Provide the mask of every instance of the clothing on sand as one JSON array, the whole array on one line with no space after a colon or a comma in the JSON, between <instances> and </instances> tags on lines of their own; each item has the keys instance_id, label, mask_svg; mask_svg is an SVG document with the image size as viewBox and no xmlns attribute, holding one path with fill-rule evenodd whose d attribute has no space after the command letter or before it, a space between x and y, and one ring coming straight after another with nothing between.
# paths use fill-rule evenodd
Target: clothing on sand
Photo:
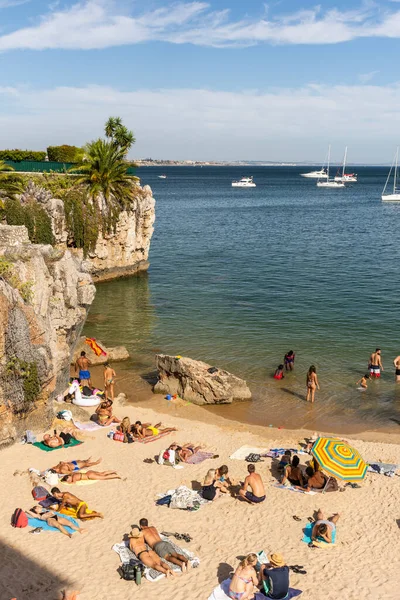
<instances>
[{"instance_id":1,"label":"clothing on sand","mask_svg":"<svg viewBox=\"0 0 400 600\"><path fill-rule=\"evenodd\" d=\"M242 446L237 450L229 457L230 459L241 460L245 460L248 455L251 454L266 454L267 450L266 448L253 447L249 446Z\"/></svg>"}]
</instances>

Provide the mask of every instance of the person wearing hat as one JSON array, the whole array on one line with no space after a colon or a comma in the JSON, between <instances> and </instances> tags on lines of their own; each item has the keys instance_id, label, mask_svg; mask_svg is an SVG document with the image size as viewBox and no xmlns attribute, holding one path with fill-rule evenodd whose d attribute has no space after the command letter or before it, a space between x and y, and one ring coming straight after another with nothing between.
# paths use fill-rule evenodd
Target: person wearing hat
<instances>
[{"instance_id":1,"label":"person wearing hat","mask_svg":"<svg viewBox=\"0 0 400 600\"><path fill-rule=\"evenodd\" d=\"M129 548L144 565L166 575L169 578L176 575L165 563L163 565L162 559L152 550L148 550L146 544L144 536L138 526L134 526L128 536L129 540Z\"/></svg>"},{"instance_id":2,"label":"person wearing hat","mask_svg":"<svg viewBox=\"0 0 400 600\"><path fill-rule=\"evenodd\" d=\"M260 572L260 583L262 583L266 597L275 600L280 600L287 597L289 590L289 568L286 564L282 555L278 553L273 553L268 556L270 562L268 564L262 565Z\"/></svg>"}]
</instances>

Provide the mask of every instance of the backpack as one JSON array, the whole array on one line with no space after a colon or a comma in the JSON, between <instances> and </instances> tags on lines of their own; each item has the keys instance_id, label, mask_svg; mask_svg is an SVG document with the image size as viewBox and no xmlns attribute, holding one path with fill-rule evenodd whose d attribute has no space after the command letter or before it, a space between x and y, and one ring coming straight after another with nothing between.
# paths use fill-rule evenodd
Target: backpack
<instances>
[{"instance_id":1,"label":"backpack","mask_svg":"<svg viewBox=\"0 0 400 600\"><path fill-rule=\"evenodd\" d=\"M125 563L121 565L121 574L122 572L121 578L128 581L135 581L138 586L141 582L142 571L143 573L142 564L137 564Z\"/></svg>"},{"instance_id":2,"label":"backpack","mask_svg":"<svg viewBox=\"0 0 400 600\"><path fill-rule=\"evenodd\" d=\"M39 502L45 500L49 495L48 491L42 486L35 486L32 490L32 495L35 501Z\"/></svg>"},{"instance_id":3,"label":"backpack","mask_svg":"<svg viewBox=\"0 0 400 600\"><path fill-rule=\"evenodd\" d=\"M256 453L250 453L245 459L245 461L252 463L262 462L261 457L261 455Z\"/></svg>"},{"instance_id":4,"label":"backpack","mask_svg":"<svg viewBox=\"0 0 400 600\"><path fill-rule=\"evenodd\" d=\"M53 472L50 470L49 470L45 472L45 474L44 478L46 483L50 486L57 486L59 482L59 478L57 473Z\"/></svg>"},{"instance_id":5,"label":"backpack","mask_svg":"<svg viewBox=\"0 0 400 600\"><path fill-rule=\"evenodd\" d=\"M28 524L28 518L26 514L22 509L18 508L14 510L14 512L11 519L11 525L16 528L23 528L27 526Z\"/></svg>"}]
</instances>

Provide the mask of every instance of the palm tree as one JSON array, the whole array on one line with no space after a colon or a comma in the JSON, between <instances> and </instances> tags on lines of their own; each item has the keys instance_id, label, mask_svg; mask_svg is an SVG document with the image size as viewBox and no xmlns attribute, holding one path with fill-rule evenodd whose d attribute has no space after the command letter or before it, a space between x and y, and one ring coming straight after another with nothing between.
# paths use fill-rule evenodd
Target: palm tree
<instances>
[{"instance_id":1,"label":"palm tree","mask_svg":"<svg viewBox=\"0 0 400 600\"><path fill-rule=\"evenodd\" d=\"M23 192L24 188L22 177L18 174L12 175L10 174L16 170L13 167L9 165L2 160L0 160L0 195L9 196L14 196L15 194L19 194Z\"/></svg>"},{"instance_id":2,"label":"palm tree","mask_svg":"<svg viewBox=\"0 0 400 600\"><path fill-rule=\"evenodd\" d=\"M128 166L125 160L125 153L124 149L110 142L99 139L88 144L85 148L85 159L78 167L74 166L71 170L78 174L77 183L85 186L88 190L90 196L94 199L103 194L109 208L116 203L123 207L128 207L133 195L134 184L139 178L127 174Z\"/></svg>"},{"instance_id":3,"label":"palm tree","mask_svg":"<svg viewBox=\"0 0 400 600\"><path fill-rule=\"evenodd\" d=\"M110 117L105 125L105 134L107 138L109 138L114 145L124 150L125 155L136 141L133 132L127 129L127 127L123 125L120 117Z\"/></svg>"}]
</instances>

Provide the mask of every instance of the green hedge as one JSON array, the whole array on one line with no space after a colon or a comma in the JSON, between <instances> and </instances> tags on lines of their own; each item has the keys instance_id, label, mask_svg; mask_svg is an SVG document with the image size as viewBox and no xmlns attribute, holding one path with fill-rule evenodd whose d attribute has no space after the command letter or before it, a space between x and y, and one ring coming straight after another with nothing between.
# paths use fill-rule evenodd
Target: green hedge
<instances>
[{"instance_id":1,"label":"green hedge","mask_svg":"<svg viewBox=\"0 0 400 600\"><path fill-rule=\"evenodd\" d=\"M82 150L79 148L74 146L64 145L59 146L51 146L47 148L48 161L67 163L72 163L77 162L78 158L78 153Z\"/></svg>"},{"instance_id":2,"label":"green hedge","mask_svg":"<svg viewBox=\"0 0 400 600\"><path fill-rule=\"evenodd\" d=\"M0 150L0 160L7 161L21 162L22 161L44 161L46 156L46 152L44 151L23 150L17 149L11 150L7 149L5 150Z\"/></svg>"},{"instance_id":3,"label":"green hedge","mask_svg":"<svg viewBox=\"0 0 400 600\"><path fill-rule=\"evenodd\" d=\"M49 244L54 245L54 237L52 232L52 228L50 216L46 212L37 202L31 202L23 206L19 200L6 198L3 210L7 225L25 225L28 231L30 242L38 244Z\"/></svg>"}]
</instances>

